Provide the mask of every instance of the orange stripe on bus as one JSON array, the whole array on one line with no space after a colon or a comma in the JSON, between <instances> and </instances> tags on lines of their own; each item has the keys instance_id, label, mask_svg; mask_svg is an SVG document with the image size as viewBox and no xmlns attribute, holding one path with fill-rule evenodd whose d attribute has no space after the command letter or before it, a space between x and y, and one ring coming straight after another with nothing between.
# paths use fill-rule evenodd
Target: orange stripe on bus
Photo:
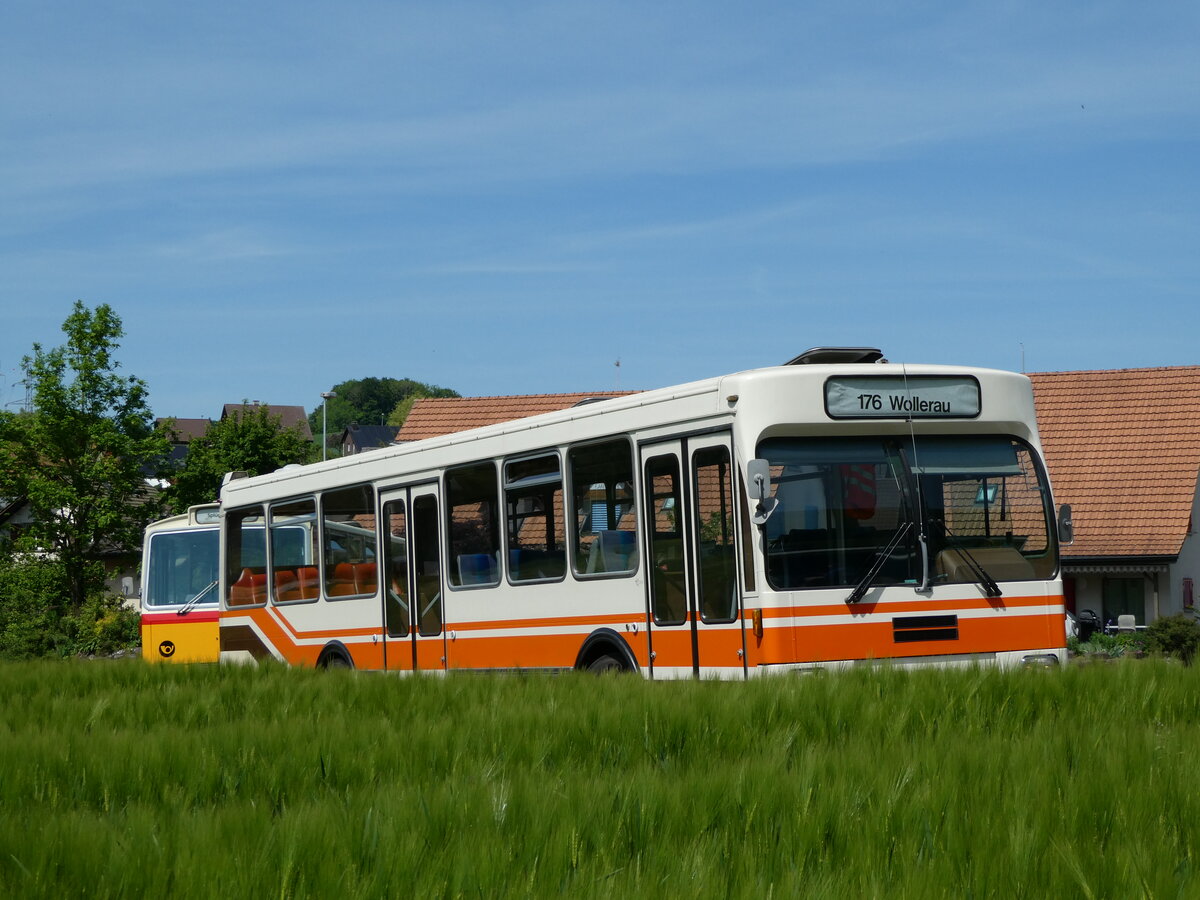
<instances>
[{"instance_id":1,"label":"orange stripe on bus","mask_svg":"<svg viewBox=\"0 0 1200 900\"><path fill-rule=\"evenodd\" d=\"M1063 605L1062 595L1044 595L1040 596L1007 596L991 599L981 597L939 600L886 601L849 604L844 602L809 606L764 607L762 613L764 618L785 618L850 614L856 616L875 614L884 615L925 611L963 611L985 609L1002 609Z\"/></svg>"}]
</instances>

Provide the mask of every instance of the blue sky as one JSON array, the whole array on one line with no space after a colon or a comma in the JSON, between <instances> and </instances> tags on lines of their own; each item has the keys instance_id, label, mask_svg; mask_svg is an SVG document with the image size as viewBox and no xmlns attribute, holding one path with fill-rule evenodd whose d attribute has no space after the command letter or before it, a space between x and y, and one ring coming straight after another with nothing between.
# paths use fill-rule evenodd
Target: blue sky
<instances>
[{"instance_id":1,"label":"blue sky","mask_svg":"<svg viewBox=\"0 0 1200 900\"><path fill-rule=\"evenodd\" d=\"M147 380L157 415L217 416L223 403L248 399L313 408L333 383L366 376L413 377L475 395L655 387L782 361L813 345L879 345L891 359L1048 370L1200 364L1200 3L907 3L339 2L165 4L5 0L0 30L0 401L20 402L20 360L36 341L53 347L73 301L111 304L124 321L123 370Z\"/></svg>"}]
</instances>

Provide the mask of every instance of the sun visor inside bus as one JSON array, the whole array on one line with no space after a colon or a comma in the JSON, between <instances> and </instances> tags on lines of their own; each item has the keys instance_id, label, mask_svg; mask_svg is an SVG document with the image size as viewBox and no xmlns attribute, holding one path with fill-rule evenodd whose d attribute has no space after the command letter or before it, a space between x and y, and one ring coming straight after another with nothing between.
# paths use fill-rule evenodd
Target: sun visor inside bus
<instances>
[{"instance_id":1,"label":"sun visor inside bus","mask_svg":"<svg viewBox=\"0 0 1200 900\"><path fill-rule=\"evenodd\" d=\"M940 437L935 441L918 440L916 458L910 462L914 472L920 474L935 474L968 477L997 477L1023 474L1024 470L1018 463L1015 446L1008 440L998 440L960 439Z\"/></svg>"}]
</instances>

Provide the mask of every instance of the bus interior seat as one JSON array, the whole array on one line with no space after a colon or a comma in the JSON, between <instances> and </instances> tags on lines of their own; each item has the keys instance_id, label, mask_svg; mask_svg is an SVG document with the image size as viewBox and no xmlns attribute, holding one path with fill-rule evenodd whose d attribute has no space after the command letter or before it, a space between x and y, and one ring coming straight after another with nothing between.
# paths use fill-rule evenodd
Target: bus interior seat
<instances>
[{"instance_id":1,"label":"bus interior seat","mask_svg":"<svg viewBox=\"0 0 1200 900\"><path fill-rule=\"evenodd\" d=\"M274 573L274 586L276 602L287 602L300 599L299 583L296 571L289 569L277 569Z\"/></svg>"},{"instance_id":2,"label":"bus interior seat","mask_svg":"<svg viewBox=\"0 0 1200 900\"><path fill-rule=\"evenodd\" d=\"M255 573L249 568L244 568L237 582L230 586L229 605L252 605L265 602L266 596L266 573Z\"/></svg>"},{"instance_id":3,"label":"bus interior seat","mask_svg":"<svg viewBox=\"0 0 1200 900\"><path fill-rule=\"evenodd\" d=\"M636 565L636 532L628 530L603 530L595 533L595 538L590 545L586 571L590 574L631 571Z\"/></svg>"},{"instance_id":4,"label":"bus interior seat","mask_svg":"<svg viewBox=\"0 0 1200 900\"><path fill-rule=\"evenodd\" d=\"M319 598L319 572L317 566L302 566L297 570L298 582L298 599L310 600Z\"/></svg>"},{"instance_id":5,"label":"bus interior seat","mask_svg":"<svg viewBox=\"0 0 1200 900\"><path fill-rule=\"evenodd\" d=\"M484 553L458 555L457 561L460 585L475 585L492 584L496 582L495 573L496 567L495 560L490 554Z\"/></svg>"},{"instance_id":6,"label":"bus interior seat","mask_svg":"<svg viewBox=\"0 0 1200 900\"><path fill-rule=\"evenodd\" d=\"M332 596L349 596L356 593L354 566L348 562L339 562L334 566L333 575L327 586L327 595Z\"/></svg>"},{"instance_id":7,"label":"bus interior seat","mask_svg":"<svg viewBox=\"0 0 1200 900\"><path fill-rule=\"evenodd\" d=\"M378 585L377 564L373 562L357 563L354 568L356 592L360 594L375 594Z\"/></svg>"}]
</instances>

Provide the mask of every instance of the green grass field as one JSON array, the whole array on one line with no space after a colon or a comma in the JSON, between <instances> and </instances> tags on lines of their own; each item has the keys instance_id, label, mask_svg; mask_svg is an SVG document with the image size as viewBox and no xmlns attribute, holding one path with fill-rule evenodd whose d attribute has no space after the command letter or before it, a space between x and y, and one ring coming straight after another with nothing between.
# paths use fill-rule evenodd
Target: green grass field
<instances>
[{"instance_id":1,"label":"green grass field","mask_svg":"<svg viewBox=\"0 0 1200 900\"><path fill-rule=\"evenodd\" d=\"M0 895L7 897L479 897L518 896L611 897L1187 897L1200 895L1196 837L1200 832L1195 763L1200 752L1200 668L1145 662L1034 671L859 671L741 683L646 683L635 678L458 676L442 679L262 668L152 667L137 662L0 665Z\"/></svg>"}]
</instances>

